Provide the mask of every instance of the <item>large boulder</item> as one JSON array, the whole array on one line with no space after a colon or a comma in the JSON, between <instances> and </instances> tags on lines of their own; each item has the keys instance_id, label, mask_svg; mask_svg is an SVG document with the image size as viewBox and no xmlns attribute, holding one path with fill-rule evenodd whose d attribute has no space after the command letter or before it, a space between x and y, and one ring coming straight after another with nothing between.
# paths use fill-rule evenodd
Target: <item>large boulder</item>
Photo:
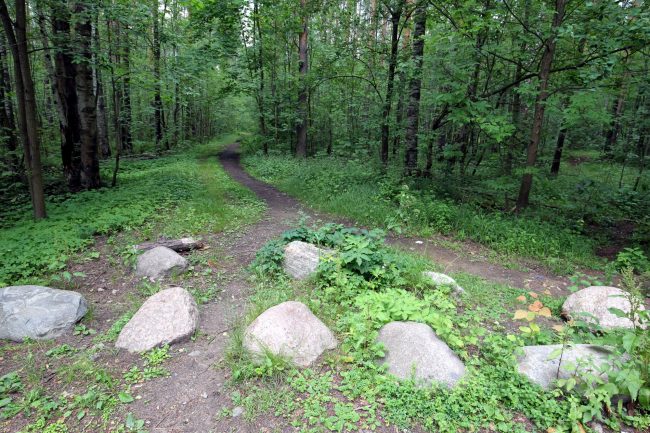
<instances>
[{"instance_id":1,"label":"large boulder","mask_svg":"<svg viewBox=\"0 0 650 433\"><path fill-rule=\"evenodd\" d=\"M414 379L418 386L427 386L433 383L439 383L451 388L466 374L465 366L458 356L448 347L446 343L439 339L433 330L426 324L414 322L390 322L380 329L377 341L385 346L385 357L381 362L387 365L389 373L401 379Z\"/></svg>"},{"instance_id":2,"label":"large boulder","mask_svg":"<svg viewBox=\"0 0 650 433\"><path fill-rule=\"evenodd\" d=\"M587 322L598 323L603 329L620 328L632 328L634 325L632 321L625 317L619 317L609 312L609 308L616 308L628 313L631 311L631 305L628 299L629 294L621 289L615 287L601 286L591 286L576 292L568 296L562 307L562 312L563 316L573 319L583 320Z\"/></svg>"},{"instance_id":3,"label":"large boulder","mask_svg":"<svg viewBox=\"0 0 650 433\"><path fill-rule=\"evenodd\" d=\"M86 301L82 295L76 292L56 289L40 286L28 285L30 286L11 286L0 289L0 339L8 339L20 342L26 338L39 339L48 339L57 337L69 330L84 316L88 309Z\"/></svg>"},{"instance_id":4,"label":"large boulder","mask_svg":"<svg viewBox=\"0 0 650 433\"><path fill-rule=\"evenodd\" d=\"M312 364L325 350L334 349L337 345L337 341L333 333L311 312L307 306L299 302L289 301L270 308L257 317L246 329L244 337L244 347L258 360L266 351L287 358L298 366L306 367Z\"/></svg>"},{"instance_id":5,"label":"large boulder","mask_svg":"<svg viewBox=\"0 0 650 433\"><path fill-rule=\"evenodd\" d=\"M464 293L465 291L453 278L445 274L440 273L431 271L426 271L422 273L424 277L430 279L432 283L436 286L450 286L455 294L459 295Z\"/></svg>"},{"instance_id":6,"label":"large boulder","mask_svg":"<svg viewBox=\"0 0 650 433\"><path fill-rule=\"evenodd\" d=\"M163 290L149 297L136 313L121 331L116 342L116 347L128 350L130 352L143 352L165 344L171 344L189 338L195 331L198 325L199 313L195 300L187 290L179 287L175 287Z\"/></svg>"},{"instance_id":7,"label":"large boulder","mask_svg":"<svg viewBox=\"0 0 650 433\"><path fill-rule=\"evenodd\" d=\"M566 347L560 358L558 352L563 345L524 346L522 355L518 358L518 369L519 373L526 376L533 382L545 389L550 389L556 379L566 379L575 375L577 371L585 371L593 365L598 366L606 362L611 355L610 351L603 347L585 344L579 344Z\"/></svg>"},{"instance_id":8,"label":"large boulder","mask_svg":"<svg viewBox=\"0 0 650 433\"><path fill-rule=\"evenodd\" d=\"M314 245L300 241L293 241L286 245L284 251L284 256L283 267L285 272L290 276L296 279L304 279L309 277L316 272L320 259L326 255L331 254L330 250L319 248Z\"/></svg>"},{"instance_id":9,"label":"large boulder","mask_svg":"<svg viewBox=\"0 0 650 433\"><path fill-rule=\"evenodd\" d=\"M175 273L180 273L188 268L188 263L186 259L171 249L163 246L159 246L149 250L138 256L136 268L136 275L148 277L153 279L157 279Z\"/></svg>"}]
</instances>

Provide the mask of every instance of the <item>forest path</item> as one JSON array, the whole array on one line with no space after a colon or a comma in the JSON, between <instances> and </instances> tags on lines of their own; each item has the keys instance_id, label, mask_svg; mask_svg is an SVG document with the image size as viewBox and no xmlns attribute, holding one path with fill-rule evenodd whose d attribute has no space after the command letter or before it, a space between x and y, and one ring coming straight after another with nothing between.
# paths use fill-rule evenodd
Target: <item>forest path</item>
<instances>
[{"instance_id":1,"label":"forest path","mask_svg":"<svg viewBox=\"0 0 650 433\"><path fill-rule=\"evenodd\" d=\"M486 280L501 284L538 291L550 290L554 294L566 293L566 289L570 284L569 279L555 275L539 267L521 266L529 268L528 270L513 269L494 263L494 258L491 262L487 256L489 252L485 247L469 242L461 243L462 247L457 251L439 245L439 237L426 238L402 236L388 236L387 240L388 244L409 252L425 256L442 266L445 272L462 272L478 276ZM251 190L268 205L270 215L281 215L286 218L299 209L305 214L326 221L340 222L349 225L355 225L341 217L328 216L302 206L298 200L281 192L274 187L249 175L240 164L239 143L232 143L220 155L220 161L231 177ZM269 230L273 231L273 225L269 225Z\"/></svg>"}]
</instances>

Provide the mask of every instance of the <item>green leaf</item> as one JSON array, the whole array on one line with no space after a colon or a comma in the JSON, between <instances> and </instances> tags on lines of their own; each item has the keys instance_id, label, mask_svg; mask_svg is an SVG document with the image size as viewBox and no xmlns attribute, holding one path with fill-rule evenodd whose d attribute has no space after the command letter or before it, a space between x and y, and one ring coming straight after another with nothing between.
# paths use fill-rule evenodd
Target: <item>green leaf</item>
<instances>
[{"instance_id":1,"label":"green leaf","mask_svg":"<svg viewBox=\"0 0 650 433\"><path fill-rule=\"evenodd\" d=\"M123 392L119 392L118 397L121 403L127 404L130 403L134 401L134 399L131 395L127 393L122 391Z\"/></svg>"}]
</instances>

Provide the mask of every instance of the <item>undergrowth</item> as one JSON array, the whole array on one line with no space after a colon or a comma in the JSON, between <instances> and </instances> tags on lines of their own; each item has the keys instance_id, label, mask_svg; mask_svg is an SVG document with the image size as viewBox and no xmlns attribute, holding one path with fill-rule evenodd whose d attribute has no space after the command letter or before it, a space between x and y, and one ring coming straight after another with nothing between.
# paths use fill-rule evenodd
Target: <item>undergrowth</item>
<instances>
[{"instance_id":1,"label":"undergrowth","mask_svg":"<svg viewBox=\"0 0 650 433\"><path fill-rule=\"evenodd\" d=\"M28 211L3 214L0 229L0 286L37 282L43 274L60 271L73 254L94 243L96 236L137 229L141 238L164 236L172 237L218 231L255 220L261 213L263 205L250 191L242 187L227 176L215 159L219 148L233 138L229 136L222 140L199 146L179 153L148 160L124 159L121 165L117 187L53 197L48 204L48 219L34 223Z\"/></svg>"},{"instance_id":2,"label":"undergrowth","mask_svg":"<svg viewBox=\"0 0 650 433\"><path fill-rule=\"evenodd\" d=\"M451 186L472 181L466 177L460 180L445 179L443 174L434 180L402 178L402 173L391 169L382 174L381 167L356 159L319 156L305 160L298 160L282 154L262 155L247 155L243 160L246 169L255 176L265 181L321 210L353 219L358 223L411 234L428 235L435 233L450 235L459 240L471 240L484 245L505 256L535 259L559 273L572 273L578 267L602 268L604 262L595 255L596 246L609 243L604 232L615 232L618 221L636 220L638 225L634 238L626 240L634 244L647 243L647 214L650 204L631 192L621 191L590 178L578 179L561 177L553 181L541 180L535 194L540 204L517 216L503 211L503 197L517 195L510 178L489 179L483 182L479 179L459 189ZM472 191L479 187L486 189L487 198Z\"/></svg>"},{"instance_id":3,"label":"undergrowth","mask_svg":"<svg viewBox=\"0 0 650 433\"><path fill-rule=\"evenodd\" d=\"M430 281L422 278L422 270L432 268L426 261L384 247L381 233L348 228L331 224L317 229L303 227L286 232L260 250L251 268L257 275L258 287L251 299L252 305L244 324L251 321L267 308L289 300L300 300L336 333L339 343L337 351L325 353L321 364L300 371L280 356L266 352L261 359L252 359L242 346L243 326L235 331L227 357L237 389L245 389L250 399L260 399L270 404L253 404L235 390L232 402L243 405L248 420L262 414L261 410L271 410L305 432L354 431L373 430L383 425L411 429L417 426L432 432L485 431L514 432L588 432L591 420L600 420L615 429L625 423L641 428L650 426L649 406L638 396L641 411L630 417L625 408L612 406L605 412L603 402L567 389L544 390L518 373L516 359L522 346L528 344L568 344L600 341L591 331L573 325L570 338L559 324L559 300L550 296L488 283L475 277L458 275L467 292L459 299L452 296L448 287L434 287ZM413 321L428 324L465 363L468 373L455 388L440 386L421 387L412 380L399 380L389 375L378 361L384 356L384 347L376 342L379 328L390 321ZM332 253L323 255L315 277L297 283L287 279L282 270L283 247L292 240L306 241L330 249ZM537 312L518 330L511 311L523 303L531 302L526 312ZM637 361L627 368L634 369L646 359L623 349L622 337L610 337L606 340ZM283 395L282 404L270 405L276 396ZM536 323L544 317L549 324ZM626 392L622 385L618 392Z\"/></svg>"}]
</instances>

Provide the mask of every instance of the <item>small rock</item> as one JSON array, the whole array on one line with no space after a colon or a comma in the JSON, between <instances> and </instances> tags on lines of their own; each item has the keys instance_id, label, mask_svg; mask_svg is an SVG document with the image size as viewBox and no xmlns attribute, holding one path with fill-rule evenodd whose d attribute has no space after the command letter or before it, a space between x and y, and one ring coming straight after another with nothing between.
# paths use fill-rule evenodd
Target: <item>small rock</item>
<instances>
[{"instance_id":1,"label":"small rock","mask_svg":"<svg viewBox=\"0 0 650 433\"><path fill-rule=\"evenodd\" d=\"M244 408L240 406L236 406L232 411L232 417L235 418L241 416L244 412Z\"/></svg>"},{"instance_id":2,"label":"small rock","mask_svg":"<svg viewBox=\"0 0 650 433\"><path fill-rule=\"evenodd\" d=\"M0 289L0 339L8 339L19 342L26 338L39 339L48 339L57 337L70 330L87 312L87 303L84 297L76 292L32 285L26 286L11 286Z\"/></svg>"},{"instance_id":3,"label":"small rock","mask_svg":"<svg viewBox=\"0 0 650 433\"><path fill-rule=\"evenodd\" d=\"M419 245L423 244L423 241L419 240L415 241L415 243Z\"/></svg>"},{"instance_id":4,"label":"small rock","mask_svg":"<svg viewBox=\"0 0 650 433\"><path fill-rule=\"evenodd\" d=\"M285 246L283 266L285 272L290 276L296 279L306 279L316 272L320 259L324 256L331 254L331 250L322 249L311 244L299 241L293 241Z\"/></svg>"},{"instance_id":5,"label":"small rock","mask_svg":"<svg viewBox=\"0 0 650 433\"><path fill-rule=\"evenodd\" d=\"M289 301L270 308L257 317L246 330L244 336L244 347L256 357L259 358L267 350L275 354L286 357L297 365L305 367L311 364L326 350L335 348L337 344L336 338L330 330L311 312L307 306L299 302Z\"/></svg>"},{"instance_id":6,"label":"small rock","mask_svg":"<svg viewBox=\"0 0 650 433\"><path fill-rule=\"evenodd\" d=\"M452 388L465 374L465 367L460 359L435 333L427 324L413 322L390 322L380 329L377 342L384 344L386 354L382 362L388 366L388 372L401 379L415 379L416 384L420 386L427 386L433 383L440 383Z\"/></svg>"},{"instance_id":7,"label":"small rock","mask_svg":"<svg viewBox=\"0 0 650 433\"><path fill-rule=\"evenodd\" d=\"M590 359L597 365L606 362L611 354L607 349L599 346L584 344L578 344L567 347L562 355L562 364L560 367L560 356L556 356L549 360L550 355L562 348L562 345L549 345L527 346L523 347L524 354L518 358L518 371L527 377L533 382L545 389L550 389L557 378L564 379L571 377L575 374L575 370L578 360L586 360ZM574 366L572 370L567 369L570 366Z\"/></svg>"},{"instance_id":8,"label":"small rock","mask_svg":"<svg viewBox=\"0 0 650 433\"><path fill-rule=\"evenodd\" d=\"M619 317L609 312L609 308L616 308L628 313L631 311L631 305L627 297L628 293L616 287L600 286L591 286L576 292L568 296L562 307L562 314L566 317L593 323L596 322L604 329L620 328L634 328L633 322L626 317ZM642 310L645 308L640 306Z\"/></svg>"},{"instance_id":9,"label":"small rock","mask_svg":"<svg viewBox=\"0 0 650 433\"><path fill-rule=\"evenodd\" d=\"M105 290L104 288L100 287L101 288L97 288L97 292L104 292Z\"/></svg>"},{"instance_id":10,"label":"small rock","mask_svg":"<svg viewBox=\"0 0 650 433\"><path fill-rule=\"evenodd\" d=\"M138 256L135 274L138 276L147 277L153 280L158 279L173 273L179 273L186 270L189 265L186 259L167 247L160 246L151 249Z\"/></svg>"},{"instance_id":11,"label":"small rock","mask_svg":"<svg viewBox=\"0 0 650 433\"><path fill-rule=\"evenodd\" d=\"M431 280L434 285L439 286L450 286L455 294L463 294L465 291L453 278L445 274L429 271L424 271L423 275Z\"/></svg>"},{"instance_id":12,"label":"small rock","mask_svg":"<svg viewBox=\"0 0 650 433\"><path fill-rule=\"evenodd\" d=\"M171 344L189 338L195 331L198 325L199 311L191 294L181 287L174 287L159 292L149 297L132 318L121 331L116 342L116 347L126 349L130 352L143 352L164 344Z\"/></svg>"},{"instance_id":13,"label":"small rock","mask_svg":"<svg viewBox=\"0 0 650 433\"><path fill-rule=\"evenodd\" d=\"M208 395L206 392L203 392L201 395L202 398L207 399Z\"/></svg>"}]
</instances>

